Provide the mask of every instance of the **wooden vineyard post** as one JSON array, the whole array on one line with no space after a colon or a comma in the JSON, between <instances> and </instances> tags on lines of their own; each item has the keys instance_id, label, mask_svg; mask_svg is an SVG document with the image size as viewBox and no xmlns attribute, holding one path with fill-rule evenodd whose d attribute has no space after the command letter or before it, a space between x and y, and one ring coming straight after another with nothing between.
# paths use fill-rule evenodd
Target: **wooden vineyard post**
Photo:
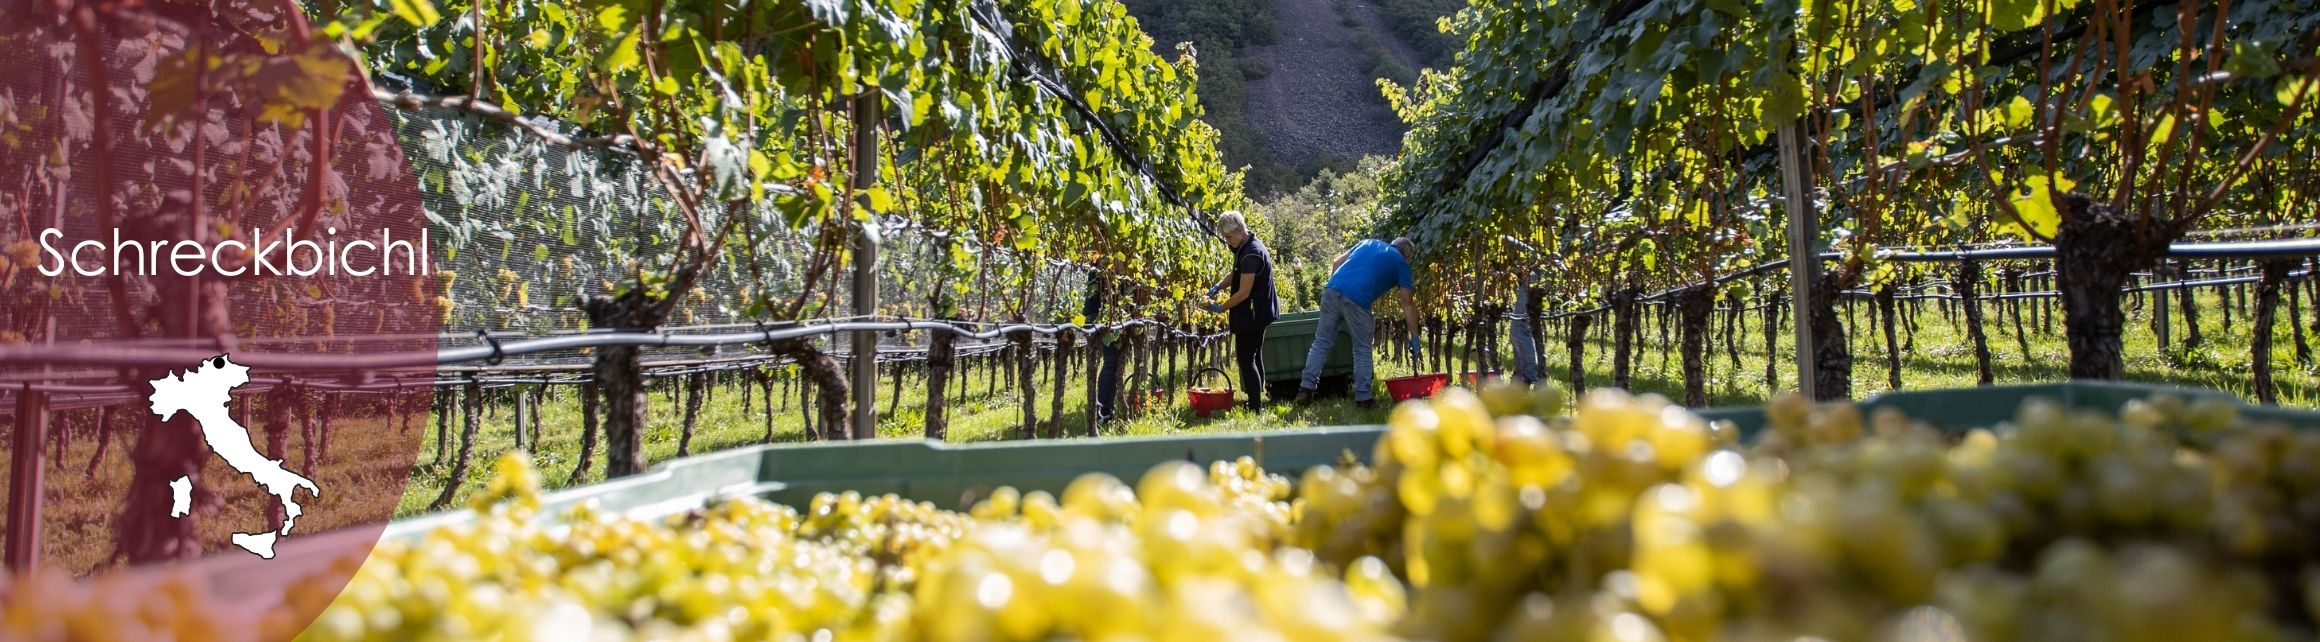
<instances>
[{"instance_id":1,"label":"wooden vineyard post","mask_svg":"<svg viewBox=\"0 0 2320 642\"><path fill-rule=\"evenodd\" d=\"M482 387L471 373L463 386L462 399L459 404L462 416L462 427L459 446L451 469L445 478L443 490L429 505L429 511L441 510L450 505L465 479L472 454L474 437L482 417ZM608 465L608 478L611 469Z\"/></svg>"},{"instance_id":2,"label":"wooden vineyard post","mask_svg":"<svg viewBox=\"0 0 2320 642\"><path fill-rule=\"evenodd\" d=\"M434 400L435 436L436 450L430 465L439 464L447 457L448 437L448 423L453 404L456 400L455 394L444 388L432 388ZM595 415L591 412L586 414L593 419Z\"/></svg>"},{"instance_id":3,"label":"wooden vineyard post","mask_svg":"<svg viewBox=\"0 0 2320 642\"><path fill-rule=\"evenodd\" d=\"M8 570L20 574L29 572L36 562L40 535L40 503L42 495L44 465L41 453L48 422L44 393L34 391L29 383L24 383L17 398L9 490L5 559Z\"/></svg>"},{"instance_id":4,"label":"wooden vineyard post","mask_svg":"<svg viewBox=\"0 0 2320 642\"><path fill-rule=\"evenodd\" d=\"M852 352L853 429L851 434L854 439L867 439L876 437L877 421L876 397L877 375L877 332L865 330L854 332ZM878 135L881 99L875 92L855 96L853 103L853 148L851 188L856 195L876 185L878 171ZM852 238L853 251L852 305L855 316L868 320L878 314L877 269L879 246L876 218L874 211L870 219L859 222Z\"/></svg>"},{"instance_id":5,"label":"wooden vineyard post","mask_svg":"<svg viewBox=\"0 0 2320 642\"><path fill-rule=\"evenodd\" d=\"M907 364L899 364L894 369L891 379L891 386L892 390L887 399L888 406L887 414L891 416L899 412L900 400L903 395L903 386L908 370L902 366ZM900 337L904 337L904 342L907 346L910 342L907 334L901 334ZM715 389L713 386L710 390L712 401Z\"/></svg>"},{"instance_id":6,"label":"wooden vineyard post","mask_svg":"<svg viewBox=\"0 0 2320 642\"><path fill-rule=\"evenodd\" d=\"M1069 366L1073 360L1073 334L1066 331L1056 333L1053 356L1049 360L1049 376L1051 388L1049 415L1049 429L1047 433L1050 438L1062 438L1065 434L1067 429L1064 423L1063 412L1065 408L1065 392L1070 371Z\"/></svg>"},{"instance_id":7,"label":"wooden vineyard post","mask_svg":"<svg viewBox=\"0 0 2320 642\"><path fill-rule=\"evenodd\" d=\"M950 330L939 330L929 334L929 347L926 368L927 395L924 405L924 438L931 441L943 441L947 439L947 394L955 359L955 335ZM895 394L900 395L899 386Z\"/></svg>"},{"instance_id":8,"label":"wooden vineyard post","mask_svg":"<svg viewBox=\"0 0 2320 642\"><path fill-rule=\"evenodd\" d=\"M1087 437L1098 437L1101 421L1098 409L1101 403L1098 383L1098 372L1101 366L1103 345L1108 335L1108 330L1086 333L1087 343L1087 363L1084 374L1088 401L1085 416Z\"/></svg>"},{"instance_id":9,"label":"wooden vineyard post","mask_svg":"<svg viewBox=\"0 0 2320 642\"><path fill-rule=\"evenodd\" d=\"M699 414L703 401L706 374L696 373L686 377L682 384L683 388L683 405L680 438L677 457L685 457L690 455L690 444L697 426ZM521 424L522 407L519 406L518 423ZM517 402L522 403L522 398L519 394ZM535 445L537 442L537 433L535 432Z\"/></svg>"},{"instance_id":10,"label":"wooden vineyard post","mask_svg":"<svg viewBox=\"0 0 2320 642\"><path fill-rule=\"evenodd\" d=\"M1780 389L1776 355L1776 339L1780 305L1784 294L1775 287L1762 311L1762 324L1764 343L1766 392L1768 396L1778 393Z\"/></svg>"},{"instance_id":11,"label":"wooden vineyard post","mask_svg":"<svg viewBox=\"0 0 2320 642\"><path fill-rule=\"evenodd\" d=\"M1982 267L1976 260L1968 259L1959 264L1959 274L1954 290L1958 295L1968 335L1973 347L1977 371L1977 386L1990 386L1994 379L1991 367L1991 357L1987 336L1982 324L1985 316L1980 305L1979 289L1982 284Z\"/></svg>"},{"instance_id":12,"label":"wooden vineyard post","mask_svg":"<svg viewBox=\"0 0 2320 642\"><path fill-rule=\"evenodd\" d=\"M518 388L513 396L515 405L515 411L513 417L513 445L519 449L523 448L525 431L527 424L526 419L530 405L529 397ZM533 442L536 449L537 443L536 435Z\"/></svg>"},{"instance_id":13,"label":"wooden vineyard post","mask_svg":"<svg viewBox=\"0 0 2320 642\"><path fill-rule=\"evenodd\" d=\"M579 384L579 400L582 425L581 450L575 461L575 466L567 484L576 484L583 480L590 468L599 437L599 427L597 410L600 397L597 383L592 378ZM441 449L441 423L448 412L448 407L441 403L442 394L437 391L438 442L438 451ZM770 414L772 405L769 393L765 406Z\"/></svg>"},{"instance_id":14,"label":"wooden vineyard post","mask_svg":"<svg viewBox=\"0 0 2320 642\"><path fill-rule=\"evenodd\" d=\"M2164 354L2170 347L2171 342L2170 331L2170 292L2164 288L2151 290L2151 318L2153 330L2156 336L2157 348ZM2155 272L2153 283L2166 281L2166 273L2163 267Z\"/></svg>"},{"instance_id":15,"label":"wooden vineyard post","mask_svg":"<svg viewBox=\"0 0 2320 642\"><path fill-rule=\"evenodd\" d=\"M2251 352L2252 382L2255 397L2264 405L2278 405L2272 360L2274 325L2279 309L2280 290L2296 264L2290 260L2274 258L2258 261L2259 279L2255 287L2252 316L2248 319L2252 328Z\"/></svg>"},{"instance_id":16,"label":"wooden vineyard post","mask_svg":"<svg viewBox=\"0 0 2320 642\"><path fill-rule=\"evenodd\" d=\"M1165 386L1167 396L1170 400L1177 398L1177 387L1181 381L1178 359L1182 342L1174 336L1174 327L1165 330L1168 334L1168 338L1164 342L1168 373L1167 382Z\"/></svg>"},{"instance_id":17,"label":"wooden vineyard post","mask_svg":"<svg viewBox=\"0 0 2320 642\"><path fill-rule=\"evenodd\" d=\"M1809 399L1818 400L1815 369L1817 353L1810 325L1812 297L1807 295L1816 291L1814 281L1819 275L1818 257L1813 246L1817 238L1817 217L1811 205L1799 124L1793 122L1780 127L1777 133L1780 171L1788 225L1790 291L1798 294L1792 298L1795 340L1795 358L1799 392Z\"/></svg>"}]
</instances>

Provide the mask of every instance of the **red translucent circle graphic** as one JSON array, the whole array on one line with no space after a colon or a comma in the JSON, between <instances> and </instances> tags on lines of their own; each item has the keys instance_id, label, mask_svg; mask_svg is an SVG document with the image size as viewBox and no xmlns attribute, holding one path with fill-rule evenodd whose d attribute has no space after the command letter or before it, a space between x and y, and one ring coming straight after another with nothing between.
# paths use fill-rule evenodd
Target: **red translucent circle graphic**
<instances>
[{"instance_id":1,"label":"red translucent circle graphic","mask_svg":"<svg viewBox=\"0 0 2320 642\"><path fill-rule=\"evenodd\" d=\"M0 11L0 314L0 468L5 470L7 574L0 587L0 639L244 637L287 639L312 621L376 544L403 494L430 411L433 358L442 322L425 212L394 127L356 65L288 3L223 0L205 3L107 3L55 0L13 4Z\"/></svg>"}]
</instances>

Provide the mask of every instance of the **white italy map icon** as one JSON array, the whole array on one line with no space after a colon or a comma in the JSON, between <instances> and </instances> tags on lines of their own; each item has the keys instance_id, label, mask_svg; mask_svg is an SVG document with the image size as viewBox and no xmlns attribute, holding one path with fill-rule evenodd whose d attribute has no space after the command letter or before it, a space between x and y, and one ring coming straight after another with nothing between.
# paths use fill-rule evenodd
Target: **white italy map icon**
<instances>
[{"instance_id":1,"label":"white italy map icon","mask_svg":"<svg viewBox=\"0 0 2320 642\"><path fill-rule=\"evenodd\" d=\"M199 422L206 445L231 467L246 474L282 502L284 519L280 531L232 534L232 543L263 558L273 559L276 537L286 535L303 511L293 498L300 486L319 497L319 490L313 482L282 467L282 460L265 458L254 446L248 430L234 421L227 407L231 390L249 382L248 369L222 355L203 361L181 375L174 371L152 381L151 410L165 422L181 410ZM189 511L191 480L181 476L170 483L173 493L172 517L181 517Z\"/></svg>"}]
</instances>

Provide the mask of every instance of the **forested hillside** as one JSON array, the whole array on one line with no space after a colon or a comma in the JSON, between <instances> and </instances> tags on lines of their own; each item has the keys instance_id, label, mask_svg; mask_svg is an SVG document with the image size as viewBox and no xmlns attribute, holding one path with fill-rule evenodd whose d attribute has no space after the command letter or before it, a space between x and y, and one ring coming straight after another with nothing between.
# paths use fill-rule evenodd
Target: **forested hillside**
<instances>
[{"instance_id":1,"label":"forested hillside","mask_svg":"<svg viewBox=\"0 0 2320 642\"><path fill-rule=\"evenodd\" d=\"M1293 192L1327 170L1340 174L1352 171L1357 158L1397 152L1405 128L1388 108L1376 84L1380 78L1405 85L1415 80L1417 69L1446 64L1457 43L1437 29L1437 22L1463 5L1463 0L1128 0L1124 3L1154 40L1155 51L1172 56L1181 43L1191 43L1200 58L1200 95L1210 123L1220 132L1220 146L1229 167L1248 167L1246 190L1254 197L1267 198Z\"/></svg>"},{"instance_id":2,"label":"forested hillside","mask_svg":"<svg viewBox=\"0 0 2320 642\"><path fill-rule=\"evenodd\" d=\"M1239 61L1235 52L1245 46L1272 43L1276 35L1269 0L1128 0L1125 4L1154 41L1156 50L1172 56L1177 47L1187 42L1195 48L1200 64L1199 90L1209 123L1219 131L1221 148L1229 167L1251 166L1251 175L1270 172L1274 164L1266 152L1265 133L1250 127L1244 114L1246 98L1245 78L1266 73L1262 63Z\"/></svg>"}]
</instances>

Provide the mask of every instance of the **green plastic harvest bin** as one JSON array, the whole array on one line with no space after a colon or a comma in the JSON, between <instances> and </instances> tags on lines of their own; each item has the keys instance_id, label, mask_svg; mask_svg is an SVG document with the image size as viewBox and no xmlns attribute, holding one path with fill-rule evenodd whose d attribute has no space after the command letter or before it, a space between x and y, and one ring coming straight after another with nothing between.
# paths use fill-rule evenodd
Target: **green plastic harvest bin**
<instances>
[{"instance_id":1,"label":"green plastic harvest bin","mask_svg":"<svg viewBox=\"0 0 2320 642\"><path fill-rule=\"evenodd\" d=\"M1039 440L951 445L914 440L759 445L664 462L642 475L551 493L542 499L548 514L591 500L604 510L650 518L689 510L712 498L749 495L803 508L817 492L857 491L867 496L890 493L952 509L965 508L1001 485L1060 494L1070 481L1088 472L1104 472L1132 483L1159 461L1178 458L1203 464L1250 455L1271 472L1293 476L1310 467L1335 463L1345 452L1367 462L1384 427L1373 425L1123 438ZM2114 412L2124 402L2160 393L2237 399L2214 391L2145 384L2074 382L1886 393L1860 402L1865 411L1894 406L1916 419L1956 431L2008 421L2024 399L2040 395L2074 407ZM2280 422L2302 429L2320 429L2320 411L2240 405L2243 418ZM1712 421L1730 421L1750 440L1765 424L1762 407L1714 408L1698 413ZM388 537L406 536L468 518L465 510L406 519L389 526Z\"/></svg>"},{"instance_id":2,"label":"green plastic harvest bin","mask_svg":"<svg viewBox=\"0 0 2320 642\"><path fill-rule=\"evenodd\" d=\"M1041 489L1060 496L1070 482L1089 472L1104 472L1132 484L1159 462L1177 458L1202 464L1250 455L1269 471L1293 475L1311 467L1336 463L1347 452L1366 462L1383 427L1377 426L1306 428L1261 432L959 444L894 439L859 442L776 444L739 448L665 462L640 475L551 493L542 498L543 513L552 515L591 500L603 511L650 519L689 510L720 497L753 496L803 509L817 493L856 491L868 497L888 493L950 509L965 509L1000 486L1012 486L1025 493ZM468 511L458 510L401 520L389 526L385 538L410 537L444 525L469 521Z\"/></svg>"},{"instance_id":3,"label":"green plastic harvest bin","mask_svg":"<svg viewBox=\"0 0 2320 642\"><path fill-rule=\"evenodd\" d=\"M1300 379L1313 342L1319 311L1308 311L1283 315L1268 327L1262 349L1265 379L1270 382L1290 381ZM1340 330L1340 336L1324 365L1322 377L1350 375L1353 371L1353 356L1350 336Z\"/></svg>"},{"instance_id":4,"label":"green plastic harvest bin","mask_svg":"<svg viewBox=\"0 0 2320 642\"><path fill-rule=\"evenodd\" d=\"M2167 392L2191 399L2207 397L2222 398L2239 404L2241 417L2256 421L2277 421L2299 429L2320 429L2320 411L2249 405L2234 396L2212 390L2137 383L2078 381L2069 382L1881 393L1859 402L1865 414L1887 406L1899 409L1907 416L1953 432L1992 426L2012 419L2022 402L2035 396L2056 400L2068 408L2097 410L2115 414L2125 402ZM1763 407L1710 408L1697 413L1711 421L1732 421L1744 439L1752 439L1766 424Z\"/></svg>"},{"instance_id":5,"label":"green plastic harvest bin","mask_svg":"<svg viewBox=\"0 0 2320 642\"><path fill-rule=\"evenodd\" d=\"M1179 458L1200 463L1251 456L1272 472L1293 476L1310 467L1334 463L1346 453L1367 462L1383 426L1349 426L1134 438L1039 440L959 445L908 440L760 445L663 462L641 475L552 493L543 497L544 514L556 515L589 501L602 510L645 520L680 513L721 497L754 496L803 509L818 492L890 493L952 509L965 508L1001 485L1060 494L1072 480L1088 472L1105 472L1132 484L1157 462ZM1955 431L2008 421L2024 399L2042 395L2071 407L2114 411L2126 401L2165 392L2191 397L2230 397L2214 391L2141 384L2074 382L1878 394L1860 403L1867 410L1895 406L1913 418ZM291 572L290 567L228 552L185 565L227 587L245 576ZM387 527L385 539L411 539L438 527L471 521L469 511L454 510L396 521ZM2241 416L2258 421L2277 421L2299 429L2320 429L2320 411L2240 405ZM1766 424L1761 407L1707 409L1699 413L1710 421L1732 421L1745 438L1752 438ZM289 538L283 546L301 546L342 535L344 531Z\"/></svg>"}]
</instances>

